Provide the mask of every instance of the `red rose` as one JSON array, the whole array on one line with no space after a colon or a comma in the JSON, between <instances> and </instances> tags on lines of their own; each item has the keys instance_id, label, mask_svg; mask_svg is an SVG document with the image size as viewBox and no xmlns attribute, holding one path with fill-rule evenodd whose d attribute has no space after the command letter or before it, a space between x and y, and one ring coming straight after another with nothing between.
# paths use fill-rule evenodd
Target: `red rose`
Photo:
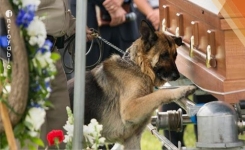
<instances>
[{"instance_id":1,"label":"red rose","mask_svg":"<svg viewBox=\"0 0 245 150\"><path fill-rule=\"evenodd\" d=\"M54 130L50 131L47 135L47 139L50 147L51 146L55 144L57 147L57 144L61 143L64 139L64 135L62 130Z\"/></svg>"}]
</instances>

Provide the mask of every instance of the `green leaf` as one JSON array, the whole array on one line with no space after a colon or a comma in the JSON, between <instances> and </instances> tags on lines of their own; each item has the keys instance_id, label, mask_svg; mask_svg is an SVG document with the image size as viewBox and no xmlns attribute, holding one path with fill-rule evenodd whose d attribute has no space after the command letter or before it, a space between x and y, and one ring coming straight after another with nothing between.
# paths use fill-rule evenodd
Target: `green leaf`
<instances>
[{"instance_id":1,"label":"green leaf","mask_svg":"<svg viewBox=\"0 0 245 150\"><path fill-rule=\"evenodd\" d=\"M1 75L4 71L3 62L0 58L0 73Z\"/></svg>"},{"instance_id":2,"label":"green leaf","mask_svg":"<svg viewBox=\"0 0 245 150\"><path fill-rule=\"evenodd\" d=\"M30 139L32 140L31 141L39 146L40 146L44 147L44 143L43 142L40 138L34 137Z\"/></svg>"},{"instance_id":3,"label":"green leaf","mask_svg":"<svg viewBox=\"0 0 245 150\"><path fill-rule=\"evenodd\" d=\"M12 68L12 63L6 64L11 67L7 69L7 76L10 77L11 77L12 70L11 66Z\"/></svg>"},{"instance_id":4,"label":"green leaf","mask_svg":"<svg viewBox=\"0 0 245 150\"><path fill-rule=\"evenodd\" d=\"M45 101L45 106L49 107L50 108L54 108L54 105L49 101Z\"/></svg>"},{"instance_id":5,"label":"green leaf","mask_svg":"<svg viewBox=\"0 0 245 150\"><path fill-rule=\"evenodd\" d=\"M36 150L37 148L37 146L32 145L28 145L29 150Z\"/></svg>"},{"instance_id":6,"label":"green leaf","mask_svg":"<svg viewBox=\"0 0 245 150\"><path fill-rule=\"evenodd\" d=\"M34 127L33 126L30 122L24 121L23 121L26 126L30 128Z\"/></svg>"},{"instance_id":7,"label":"green leaf","mask_svg":"<svg viewBox=\"0 0 245 150\"><path fill-rule=\"evenodd\" d=\"M52 52L51 55L51 59L55 61L59 60L60 59L60 55L58 53L54 52Z\"/></svg>"},{"instance_id":8,"label":"green leaf","mask_svg":"<svg viewBox=\"0 0 245 150\"><path fill-rule=\"evenodd\" d=\"M14 133L17 135L23 132L25 128L23 124L19 124L15 126L17 127L14 128Z\"/></svg>"},{"instance_id":9,"label":"green leaf","mask_svg":"<svg viewBox=\"0 0 245 150\"><path fill-rule=\"evenodd\" d=\"M37 67L36 67L38 75L42 75L42 70L41 65L39 61L39 60L36 59L36 61Z\"/></svg>"}]
</instances>

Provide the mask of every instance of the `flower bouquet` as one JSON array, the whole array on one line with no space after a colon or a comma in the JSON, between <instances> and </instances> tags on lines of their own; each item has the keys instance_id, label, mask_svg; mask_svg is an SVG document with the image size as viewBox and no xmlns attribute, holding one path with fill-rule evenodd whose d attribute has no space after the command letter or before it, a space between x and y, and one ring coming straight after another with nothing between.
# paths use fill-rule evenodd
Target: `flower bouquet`
<instances>
[{"instance_id":1,"label":"flower bouquet","mask_svg":"<svg viewBox=\"0 0 245 150\"><path fill-rule=\"evenodd\" d=\"M62 130L52 130L52 131L48 133L47 138L49 145L50 146L55 145L58 150L59 148L59 144L62 142L66 143L66 150L72 150L72 146L74 127L74 118L70 108L68 107L66 107L67 112L68 116L68 119L65 125L64 124L64 128L66 131L66 135L64 135ZM84 140L83 145L84 149L88 149L88 150L92 149L94 150L98 150L99 146L103 145L107 145L106 146L108 150L107 144L105 142L105 138L103 137L101 137L101 132L103 128L103 126L98 123L96 119L91 119L90 123L88 125L84 125L83 128L83 134Z\"/></svg>"}]
</instances>

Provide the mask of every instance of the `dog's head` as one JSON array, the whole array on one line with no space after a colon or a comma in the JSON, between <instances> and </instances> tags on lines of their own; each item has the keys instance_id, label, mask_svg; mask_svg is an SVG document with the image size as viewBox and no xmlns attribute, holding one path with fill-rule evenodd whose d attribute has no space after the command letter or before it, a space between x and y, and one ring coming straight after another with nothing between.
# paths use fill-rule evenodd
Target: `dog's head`
<instances>
[{"instance_id":1,"label":"dog's head","mask_svg":"<svg viewBox=\"0 0 245 150\"><path fill-rule=\"evenodd\" d=\"M182 44L182 40L181 38L177 38L173 36L170 36L158 31L155 31L153 27L146 21L142 20L140 28L141 38L138 39L132 46L136 46L133 51L135 52L130 52L130 56L134 58L132 59L141 67L141 71L150 76L155 86L159 86L162 85L168 81L177 80L179 77L179 73L177 68L175 62L177 56L177 52L176 47L181 45Z\"/></svg>"}]
</instances>

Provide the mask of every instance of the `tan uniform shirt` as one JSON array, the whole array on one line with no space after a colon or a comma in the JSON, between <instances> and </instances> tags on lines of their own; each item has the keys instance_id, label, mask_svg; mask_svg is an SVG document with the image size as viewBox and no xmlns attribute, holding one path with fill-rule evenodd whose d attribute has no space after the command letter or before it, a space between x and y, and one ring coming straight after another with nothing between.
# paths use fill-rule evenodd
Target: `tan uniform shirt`
<instances>
[{"instance_id":1,"label":"tan uniform shirt","mask_svg":"<svg viewBox=\"0 0 245 150\"><path fill-rule=\"evenodd\" d=\"M49 35L51 35L55 37L59 37L64 35L67 34L68 36L72 34L74 32L75 28L75 19L71 14L70 10L68 10L68 4L67 0L41 0L41 2L38 9L37 14L39 17L44 16L45 16L45 19L42 21L45 23L48 36Z\"/></svg>"}]
</instances>

